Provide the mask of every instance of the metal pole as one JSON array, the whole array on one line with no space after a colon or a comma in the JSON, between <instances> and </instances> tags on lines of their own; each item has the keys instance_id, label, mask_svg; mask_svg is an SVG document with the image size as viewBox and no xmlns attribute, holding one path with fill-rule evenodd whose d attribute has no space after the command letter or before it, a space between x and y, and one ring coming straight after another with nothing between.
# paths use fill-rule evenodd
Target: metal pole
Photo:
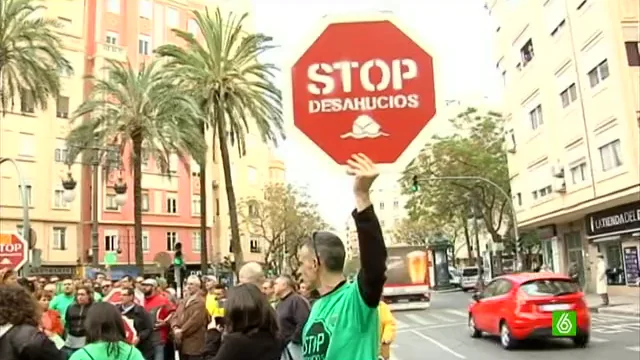
<instances>
[{"instance_id":1,"label":"metal pole","mask_svg":"<svg viewBox=\"0 0 640 360\"><path fill-rule=\"evenodd\" d=\"M181 271L181 267L174 265L174 278L176 282L176 295L179 299L182 298L182 286Z\"/></svg>"},{"instance_id":2,"label":"metal pole","mask_svg":"<svg viewBox=\"0 0 640 360\"><path fill-rule=\"evenodd\" d=\"M508 195L507 192L494 182L486 178L474 176L442 176L440 177L425 177L422 179L426 181L449 180L468 180L484 182L492 186L500 192L506 199L512 214L512 219L514 226L514 242L516 245L516 257L518 263L522 263L521 255L519 250L517 247L517 243L519 238L518 223L514 205L511 196Z\"/></svg>"},{"instance_id":3,"label":"metal pole","mask_svg":"<svg viewBox=\"0 0 640 360\"><path fill-rule=\"evenodd\" d=\"M22 207L23 213L23 236L27 241L28 245L27 258L27 262L23 269L23 273L25 277L29 275L30 270L31 256L31 234L29 212L29 205L26 188L26 184L20 170L18 165L13 159L9 158L0 158L0 165L7 161L11 163L14 167L16 171L21 190L20 193Z\"/></svg>"},{"instance_id":4,"label":"metal pole","mask_svg":"<svg viewBox=\"0 0 640 360\"><path fill-rule=\"evenodd\" d=\"M478 274L482 273L482 258L480 246L479 235L479 229L478 222L477 218L479 214L478 210L477 201L474 197L472 207L473 205L473 220L474 232L476 252L476 265L478 269Z\"/></svg>"},{"instance_id":5,"label":"metal pole","mask_svg":"<svg viewBox=\"0 0 640 360\"><path fill-rule=\"evenodd\" d=\"M97 269L99 266L99 244L98 221L98 197L99 193L98 189L99 183L98 179L99 173L99 164L97 150L95 156L92 166L93 170L92 187L92 228L91 232L92 246L92 251L93 255L92 260L92 266Z\"/></svg>"}]
</instances>

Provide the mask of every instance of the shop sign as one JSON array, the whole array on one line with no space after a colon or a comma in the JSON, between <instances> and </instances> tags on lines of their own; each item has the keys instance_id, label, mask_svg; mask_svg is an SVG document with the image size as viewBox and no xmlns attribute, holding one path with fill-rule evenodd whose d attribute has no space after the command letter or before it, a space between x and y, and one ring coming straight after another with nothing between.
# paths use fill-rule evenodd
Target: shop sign
<instances>
[{"instance_id":1,"label":"shop sign","mask_svg":"<svg viewBox=\"0 0 640 360\"><path fill-rule=\"evenodd\" d=\"M627 233L636 231L640 231L640 201L623 205L598 212L587 215L586 220L586 228L587 236L591 237L615 233Z\"/></svg>"}]
</instances>

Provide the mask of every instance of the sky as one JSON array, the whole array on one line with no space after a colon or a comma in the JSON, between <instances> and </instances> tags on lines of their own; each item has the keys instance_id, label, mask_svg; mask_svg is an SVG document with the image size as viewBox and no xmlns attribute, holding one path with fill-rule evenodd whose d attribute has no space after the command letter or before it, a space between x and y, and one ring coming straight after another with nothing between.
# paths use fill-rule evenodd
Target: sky
<instances>
[{"instance_id":1,"label":"sky","mask_svg":"<svg viewBox=\"0 0 640 360\"><path fill-rule=\"evenodd\" d=\"M384 10L393 12L396 17L420 36L434 49L439 63L443 85L438 91L437 96L442 99L466 99L486 96L493 99L499 96L499 75L495 70L495 61L492 56L492 38L494 30L483 0L287 0L253 0L255 25L258 31L273 37L279 48L266 54L261 60L276 64L285 72L285 62L291 49L299 43L315 22L327 14ZM337 230L343 227L353 207L351 192L352 180L335 165L329 164L305 143L290 137L277 150L277 155L285 161L287 169L287 180L306 189L313 200L317 203L324 219ZM280 86L287 86L279 77Z\"/></svg>"}]
</instances>

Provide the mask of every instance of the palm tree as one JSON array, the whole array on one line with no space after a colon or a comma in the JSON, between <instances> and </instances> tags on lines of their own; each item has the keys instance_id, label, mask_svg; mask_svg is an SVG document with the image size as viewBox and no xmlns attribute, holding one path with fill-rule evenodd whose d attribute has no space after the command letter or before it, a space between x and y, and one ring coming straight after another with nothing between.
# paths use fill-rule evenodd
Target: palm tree
<instances>
[{"instance_id":1,"label":"palm tree","mask_svg":"<svg viewBox=\"0 0 640 360\"><path fill-rule=\"evenodd\" d=\"M276 143L284 134L281 93L274 83L274 75L277 70L276 65L258 62L258 56L275 47L272 43L272 38L258 33L248 33L243 30L243 23L249 14L240 17L230 14L223 19L219 7L212 15L208 9L203 13L195 10L193 13L204 41L200 42L190 33L176 29L172 30L186 43L185 47L167 44L156 50L158 54L168 59L168 64L185 91L191 94L200 103L206 118L207 124L213 132L213 143L219 147L223 168L229 211L232 238L231 245L236 264L240 265L244 262L240 239L235 195L231 174L229 147L237 146L240 156L245 155L245 135L251 130L257 129L263 141Z\"/></svg>"},{"instance_id":2,"label":"palm tree","mask_svg":"<svg viewBox=\"0 0 640 360\"><path fill-rule=\"evenodd\" d=\"M34 5L35 1L27 0L1 0L0 5L0 107L4 116L7 110L13 108L15 96L19 95L21 99L26 97L33 99L34 105L42 109L46 109L49 98L58 96L60 91L60 71L72 73L71 65L61 52L62 42L54 31L61 26L57 20L45 19L36 14L46 9L44 5Z\"/></svg>"},{"instance_id":3,"label":"palm tree","mask_svg":"<svg viewBox=\"0 0 640 360\"><path fill-rule=\"evenodd\" d=\"M206 152L206 146L198 129L194 124L200 124L201 114L197 105L191 98L178 91L158 62L153 62L148 65L142 64L138 72L131 65L109 60L108 77L104 79L93 78L93 88L89 98L78 107L74 114L74 119L83 119L69 134L67 140L71 149L84 149L91 148L92 144L108 144L118 147L121 155L129 149L134 178L134 190L135 254L136 265L142 274L144 264L142 248L142 158L148 155L153 158L163 172L168 174L170 157L174 152L183 158L187 155L191 155L199 162ZM70 155L72 160L78 155L77 151Z\"/></svg>"}]
</instances>

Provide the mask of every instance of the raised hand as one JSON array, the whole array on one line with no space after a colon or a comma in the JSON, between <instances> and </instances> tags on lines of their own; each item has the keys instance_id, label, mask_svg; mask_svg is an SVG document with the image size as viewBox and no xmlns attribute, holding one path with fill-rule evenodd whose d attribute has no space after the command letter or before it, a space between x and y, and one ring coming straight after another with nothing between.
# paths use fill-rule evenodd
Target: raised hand
<instances>
[{"instance_id":1,"label":"raised hand","mask_svg":"<svg viewBox=\"0 0 640 360\"><path fill-rule=\"evenodd\" d=\"M352 155L351 159L347 160L347 166L348 164L347 173L349 175L354 176L354 182L353 191L356 196L368 195L371 187L375 179L379 176L379 172L375 164L365 155L361 153Z\"/></svg>"}]
</instances>

